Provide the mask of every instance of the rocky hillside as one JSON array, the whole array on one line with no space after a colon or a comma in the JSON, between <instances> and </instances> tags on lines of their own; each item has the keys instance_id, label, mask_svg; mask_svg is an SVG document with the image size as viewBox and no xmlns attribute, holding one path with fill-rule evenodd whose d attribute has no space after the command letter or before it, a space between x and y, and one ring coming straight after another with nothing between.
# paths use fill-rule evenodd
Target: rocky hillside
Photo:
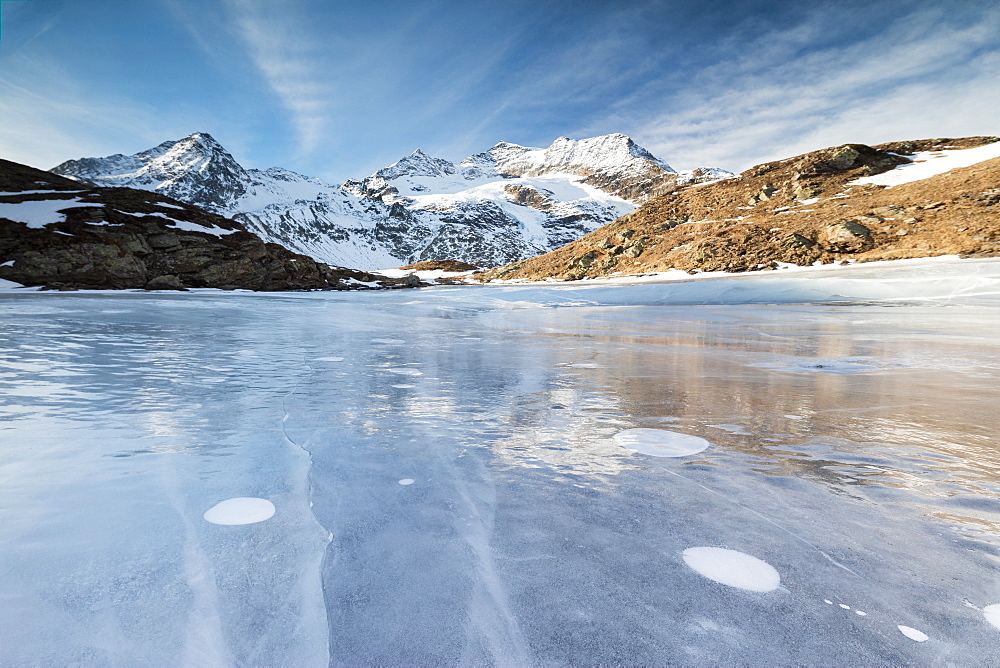
<instances>
[{"instance_id":1,"label":"rocky hillside","mask_svg":"<svg viewBox=\"0 0 1000 668\"><path fill-rule=\"evenodd\" d=\"M58 289L109 288L181 289L207 287L265 290L346 289L385 287L406 287L413 280L391 279L348 269L331 267L258 238L237 222L159 194L127 188L97 188L16 163L0 160L0 278L25 285Z\"/></svg>"},{"instance_id":2,"label":"rocky hillside","mask_svg":"<svg viewBox=\"0 0 1000 668\"><path fill-rule=\"evenodd\" d=\"M454 259L482 266L494 266L537 255L562 246L632 210L650 194L665 192L684 184L730 175L713 167L678 173L624 135L614 134L580 140L560 138L547 148L533 148L502 142L457 164L416 151L367 177L335 186L279 168L265 170L245 169L208 133L196 133L136 154L70 160L51 171L94 185L138 188L157 192L235 219L267 241L280 244L324 262L375 269L422 261Z\"/></svg>"},{"instance_id":3,"label":"rocky hillside","mask_svg":"<svg viewBox=\"0 0 1000 668\"><path fill-rule=\"evenodd\" d=\"M972 137L960 139L933 139L869 146L852 143L756 166L737 176L706 184L685 185L647 201L639 209L553 252L478 274L480 280L510 280L573 279L674 270L730 272L775 269L783 263L802 265L850 261L859 262L944 255L1000 255L1000 140L996 137Z\"/></svg>"}]
</instances>

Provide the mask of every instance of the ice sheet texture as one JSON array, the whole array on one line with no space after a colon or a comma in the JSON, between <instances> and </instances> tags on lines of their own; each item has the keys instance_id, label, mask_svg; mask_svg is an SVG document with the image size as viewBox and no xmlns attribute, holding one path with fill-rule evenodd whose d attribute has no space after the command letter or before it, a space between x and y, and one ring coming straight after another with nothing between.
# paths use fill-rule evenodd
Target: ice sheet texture
<instances>
[{"instance_id":1,"label":"ice sheet texture","mask_svg":"<svg viewBox=\"0 0 1000 668\"><path fill-rule=\"evenodd\" d=\"M578 293L535 292L532 287L398 291L375 294L5 294L0 297L0 515L2 662L9 665L456 665L988 664L995 662L998 534L997 426L1000 311L983 303L752 306L586 305ZM764 593L721 585L688 566L683 551L705 546L751 555L780 573L781 587ZM669 431L707 439L713 446L680 459L636 456L613 438L630 428ZM218 526L202 518L216 503L241 496L270 500L276 514L255 524ZM914 643L899 627L917 629L930 640Z\"/></svg>"}]
</instances>

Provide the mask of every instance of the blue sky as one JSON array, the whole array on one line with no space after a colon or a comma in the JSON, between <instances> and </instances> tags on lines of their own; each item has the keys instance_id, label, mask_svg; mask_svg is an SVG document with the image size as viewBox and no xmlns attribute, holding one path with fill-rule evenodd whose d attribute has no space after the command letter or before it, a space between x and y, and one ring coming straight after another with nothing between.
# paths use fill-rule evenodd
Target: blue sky
<instances>
[{"instance_id":1,"label":"blue sky","mask_svg":"<svg viewBox=\"0 0 1000 668\"><path fill-rule=\"evenodd\" d=\"M734 169L839 143L1000 133L1000 5L959 0L724 1L436 0L345 2L329 0L0 0L0 157L47 168L69 158L135 152L194 131L209 131L247 167L281 166L334 181L366 175L417 148L455 161L503 140L543 147L559 136L582 137L622 131L678 169L706 165Z\"/></svg>"}]
</instances>

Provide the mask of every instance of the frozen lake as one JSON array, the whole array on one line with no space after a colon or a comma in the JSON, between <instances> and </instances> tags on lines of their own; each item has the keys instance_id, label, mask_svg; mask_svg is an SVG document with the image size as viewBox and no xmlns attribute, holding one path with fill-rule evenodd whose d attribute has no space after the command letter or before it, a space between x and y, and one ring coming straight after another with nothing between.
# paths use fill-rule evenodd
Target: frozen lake
<instances>
[{"instance_id":1,"label":"frozen lake","mask_svg":"<svg viewBox=\"0 0 1000 668\"><path fill-rule=\"evenodd\" d=\"M0 665L249 665L934 664L980 665L1000 663L1000 524L1000 302L988 282L971 298L767 305L718 289L714 305L666 303L664 286L600 288L473 287L370 293L252 294L0 293ZM775 301L796 301L797 287Z\"/></svg>"}]
</instances>

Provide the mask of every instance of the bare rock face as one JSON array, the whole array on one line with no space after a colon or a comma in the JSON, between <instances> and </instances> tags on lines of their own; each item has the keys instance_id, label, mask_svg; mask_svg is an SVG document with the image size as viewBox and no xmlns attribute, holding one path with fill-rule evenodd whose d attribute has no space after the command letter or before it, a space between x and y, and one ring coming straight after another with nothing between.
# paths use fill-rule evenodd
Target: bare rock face
<instances>
[{"instance_id":1,"label":"bare rock face","mask_svg":"<svg viewBox=\"0 0 1000 668\"><path fill-rule=\"evenodd\" d=\"M401 267L399 269L415 271L433 271L460 272L473 271L479 268L475 265L465 262L454 260L429 260L415 263Z\"/></svg>"},{"instance_id":2,"label":"bare rock face","mask_svg":"<svg viewBox=\"0 0 1000 668\"><path fill-rule=\"evenodd\" d=\"M550 196L551 193L544 194L536 189L525 185L506 184L504 187L505 192L510 196L510 201L516 204L527 206L543 211L551 211L554 207L554 203Z\"/></svg>"},{"instance_id":3,"label":"bare rock face","mask_svg":"<svg viewBox=\"0 0 1000 668\"><path fill-rule=\"evenodd\" d=\"M64 289L135 289L242 288L256 290L335 290L384 287L406 287L408 282L327 265L264 241L234 221L155 193L127 188L95 188L27 166L0 160L0 233L0 278L25 285Z\"/></svg>"},{"instance_id":4,"label":"bare rock face","mask_svg":"<svg viewBox=\"0 0 1000 668\"><path fill-rule=\"evenodd\" d=\"M819 237L819 243L829 250L840 253L860 252L872 247L873 241L870 230L860 223L848 220L825 226L822 230Z\"/></svg>"},{"instance_id":5,"label":"bare rock face","mask_svg":"<svg viewBox=\"0 0 1000 668\"><path fill-rule=\"evenodd\" d=\"M721 179L704 185L676 187L668 195L652 197L638 209L551 253L476 274L478 280L544 279L549 278L574 279L681 269L692 272L771 270L783 264L803 265L929 257L935 255L1000 256L1000 188L1000 157L986 157L978 163L887 188L864 179L916 160L934 159L940 152L975 148L1000 142L1000 137L983 137L918 140L873 146L846 144L751 167L737 177Z\"/></svg>"}]
</instances>

